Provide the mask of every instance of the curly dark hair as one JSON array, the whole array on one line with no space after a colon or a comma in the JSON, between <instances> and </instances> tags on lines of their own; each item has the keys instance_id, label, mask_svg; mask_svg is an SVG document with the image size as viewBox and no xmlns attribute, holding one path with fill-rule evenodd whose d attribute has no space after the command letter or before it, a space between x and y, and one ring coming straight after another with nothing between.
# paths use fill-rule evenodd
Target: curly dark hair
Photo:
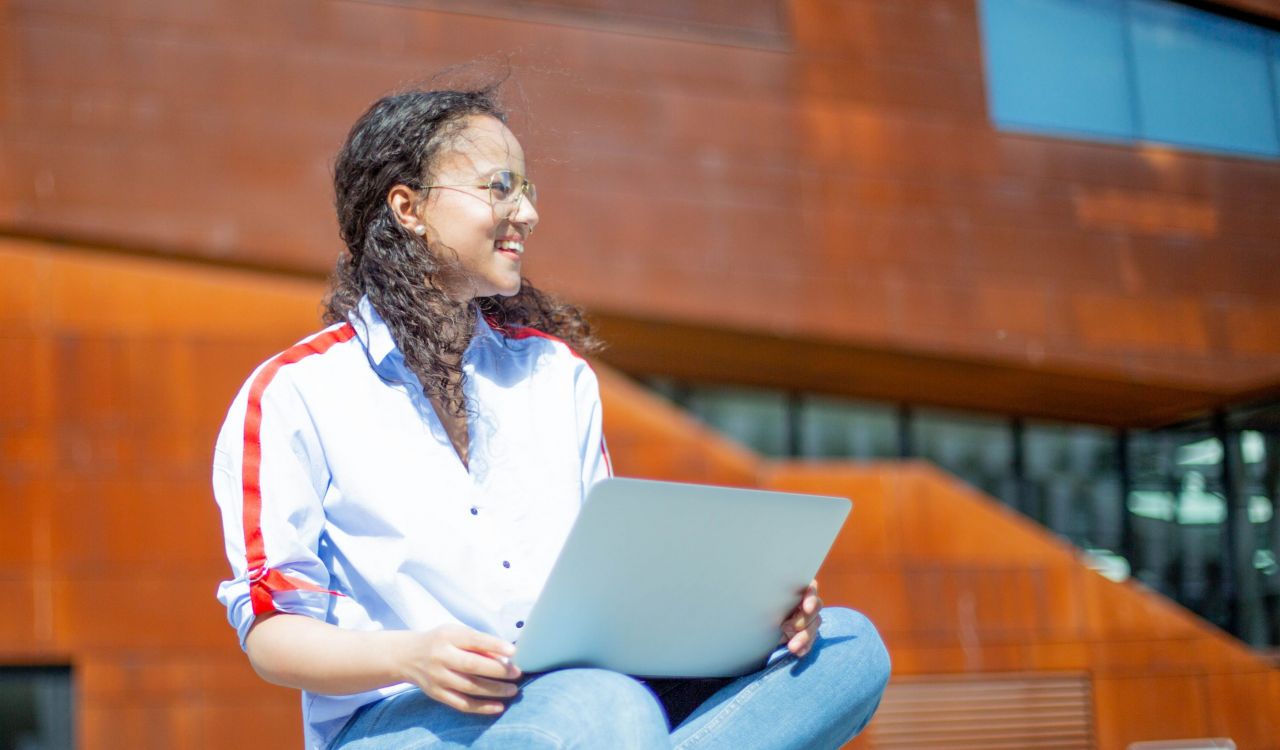
<instances>
[{"instance_id":1,"label":"curly dark hair","mask_svg":"<svg viewBox=\"0 0 1280 750\"><path fill-rule=\"evenodd\" d=\"M477 298L475 304L451 300L438 283L456 269L456 254L446 247L431 247L426 239L406 229L396 220L386 196L398 184L417 189L432 182L434 162L463 128L468 115L489 115L505 123L507 118L496 102L496 85L474 90L414 90L384 97L373 104L355 123L337 157L334 170L335 201L340 233L347 249L338 259L325 302L324 321L330 324L346 320L364 294L389 327L409 369L417 376L425 394L455 417L467 413L460 359L473 335L477 309L499 327L530 326L565 340L579 352L589 353L601 347L581 309L540 291L525 278L518 293L507 298L499 295Z\"/></svg>"}]
</instances>

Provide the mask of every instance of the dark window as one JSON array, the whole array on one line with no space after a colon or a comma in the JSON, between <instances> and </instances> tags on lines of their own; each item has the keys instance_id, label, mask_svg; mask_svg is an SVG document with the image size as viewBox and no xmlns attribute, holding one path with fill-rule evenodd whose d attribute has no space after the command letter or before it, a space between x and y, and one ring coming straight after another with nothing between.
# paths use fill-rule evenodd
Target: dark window
<instances>
[{"instance_id":1,"label":"dark window","mask_svg":"<svg viewBox=\"0 0 1280 750\"><path fill-rule=\"evenodd\" d=\"M1011 503L1017 494L1012 473L1013 441L1009 420L996 417L939 410L920 409L911 421L912 443L919 457L929 460L986 493Z\"/></svg>"},{"instance_id":2,"label":"dark window","mask_svg":"<svg viewBox=\"0 0 1280 750\"><path fill-rule=\"evenodd\" d=\"M897 409L891 405L829 397L812 396L802 399L800 409L800 455L807 457L834 457L860 459L875 459L892 458L898 455L900 440Z\"/></svg>"},{"instance_id":3,"label":"dark window","mask_svg":"<svg viewBox=\"0 0 1280 750\"><path fill-rule=\"evenodd\" d=\"M73 728L71 670L65 667L0 667L0 750L70 750L73 746Z\"/></svg>"},{"instance_id":4,"label":"dark window","mask_svg":"<svg viewBox=\"0 0 1280 750\"><path fill-rule=\"evenodd\" d=\"M1122 548L1121 516L1118 510L1122 505L1122 486L1116 451L1116 430L1091 426L1048 423L1028 424L1024 437L1025 465L1024 503L1042 523L1082 548L1105 558L1112 556Z\"/></svg>"}]
</instances>

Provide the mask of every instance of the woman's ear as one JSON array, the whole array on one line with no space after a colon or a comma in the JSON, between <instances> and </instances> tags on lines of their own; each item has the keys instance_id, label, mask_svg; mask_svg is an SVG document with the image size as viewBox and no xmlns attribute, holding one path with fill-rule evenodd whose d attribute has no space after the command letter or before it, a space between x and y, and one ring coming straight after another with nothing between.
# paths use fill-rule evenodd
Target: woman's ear
<instances>
[{"instance_id":1,"label":"woman's ear","mask_svg":"<svg viewBox=\"0 0 1280 750\"><path fill-rule=\"evenodd\" d=\"M397 184L390 189L387 196L387 202L398 223L408 230L421 236L425 234L425 226L417 211L419 203L417 192L402 184Z\"/></svg>"}]
</instances>

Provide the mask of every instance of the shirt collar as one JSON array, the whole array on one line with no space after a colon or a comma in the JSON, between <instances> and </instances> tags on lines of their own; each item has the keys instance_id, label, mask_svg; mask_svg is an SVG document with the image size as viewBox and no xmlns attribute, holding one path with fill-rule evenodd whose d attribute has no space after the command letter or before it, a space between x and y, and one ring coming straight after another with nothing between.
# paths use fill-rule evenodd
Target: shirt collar
<instances>
[{"instance_id":1,"label":"shirt collar","mask_svg":"<svg viewBox=\"0 0 1280 750\"><path fill-rule=\"evenodd\" d=\"M371 360L376 366L380 366L389 355L398 351L389 327L374 308L367 295L361 298L356 308L350 313L349 318L362 344L368 353Z\"/></svg>"},{"instance_id":2,"label":"shirt collar","mask_svg":"<svg viewBox=\"0 0 1280 750\"><path fill-rule=\"evenodd\" d=\"M350 313L349 319L375 367L382 367L390 355L395 354L402 359L389 327L374 308L366 294L360 300L356 308ZM473 338L469 347L481 343L491 343L502 339L502 334L492 328L484 316L477 311Z\"/></svg>"}]
</instances>

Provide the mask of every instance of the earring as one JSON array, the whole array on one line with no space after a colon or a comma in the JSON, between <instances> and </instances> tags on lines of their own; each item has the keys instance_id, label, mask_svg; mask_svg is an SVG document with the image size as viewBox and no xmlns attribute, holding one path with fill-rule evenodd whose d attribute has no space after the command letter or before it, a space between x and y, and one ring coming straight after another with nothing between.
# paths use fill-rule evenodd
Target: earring
<instances>
[{"instance_id":1,"label":"earring","mask_svg":"<svg viewBox=\"0 0 1280 750\"><path fill-rule=\"evenodd\" d=\"M413 231L419 236L425 236L427 230L425 225L416 225Z\"/></svg>"}]
</instances>

